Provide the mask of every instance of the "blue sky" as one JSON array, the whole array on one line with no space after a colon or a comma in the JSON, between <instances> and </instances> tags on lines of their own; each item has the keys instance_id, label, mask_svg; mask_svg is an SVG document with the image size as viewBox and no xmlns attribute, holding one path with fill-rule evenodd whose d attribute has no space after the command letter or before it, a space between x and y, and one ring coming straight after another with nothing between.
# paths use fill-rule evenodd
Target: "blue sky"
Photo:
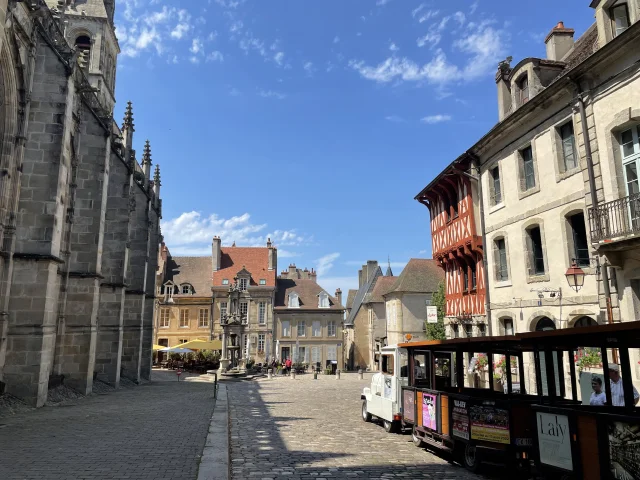
<instances>
[{"instance_id":1,"label":"blue sky","mask_svg":"<svg viewBox=\"0 0 640 480\"><path fill-rule=\"evenodd\" d=\"M397 275L410 257L431 257L428 210L412 198L436 175L498 121L494 76L498 62L510 54L516 63L525 56L545 57L544 37L560 19L576 31L576 39L594 21L588 0L539 0L518 5L506 0L451 0L447 2L396 0L181 0L117 0L116 22L121 51L118 69L116 119L121 120L127 99L133 101L136 130L135 146L140 153L145 139L151 140L153 161L161 166L165 241L174 255L200 255L209 252L212 235L220 235L225 245L263 245L269 235L278 247L280 270L290 263L318 270L321 286L330 291L357 287L357 267L368 259L390 259Z\"/></svg>"}]
</instances>

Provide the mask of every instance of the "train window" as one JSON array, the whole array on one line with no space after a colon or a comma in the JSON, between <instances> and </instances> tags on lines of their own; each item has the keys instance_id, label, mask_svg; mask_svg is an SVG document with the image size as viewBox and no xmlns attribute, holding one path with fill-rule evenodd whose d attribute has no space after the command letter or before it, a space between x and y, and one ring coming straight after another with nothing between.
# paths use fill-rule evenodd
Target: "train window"
<instances>
[{"instance_id":1,"label":"train window","mask_svg":"<svg viewBox=\"0 0 640 480\"><path fill-rule=\"evenodd\" d=\"M631 394L629 399L630 405L625 403L627 395L627 386L624 382L623 377L628 374L628 363L623 361L623 357L620 353L620 349L616 349L615 354L610 348L608 351L608 363L606 375L610 383L612 405L621 407L626 406L634 406L637 408L640 403L640 393L637 391L639 386L634 383L633 372L631 375Z\"/></svg>"},{"instance_id":2,"label":"train window","mask_svg":"<svg viewBox=\"0 0 640 480\"><path fill-rule=\"evenodd\" d=\"M434 364L435 372L436 389L441 390L452 386L451 378L452 376L452 354L440 352L436 352Z\"/></svg>"},{"instance_id":3,"label":"train window","mask_svg":"<svg viewBox=\"0 0 640 480\"><path fill-rule=\"evenodd\" d=\"M414 385L417 387L428 388L432 388L431 381L431 361L430 352L416 352L413 356L413 367Z\"/></svg>"},{"instance_id":4,"label":"train window","mask_svg":"<svg viewBox=\"0 0 640 480\"><path fill-rule=\"evenodd\" d=\"M408 354L406 350L400 350L399 353L400 373L401 371L400 375L402 379L408 379Z\"/></svg>"},{"instance_id":5,"label":"train window","mask_svg":"<svg viewBox=\"0 0 640 480\"><path fill-rule=\"evenodd\" d=\"M394 359L393 354L389 354L391 355L383 355L382 358L382 372L389 375L393 375L394 373Z\"/></svg>"}]
</instances>

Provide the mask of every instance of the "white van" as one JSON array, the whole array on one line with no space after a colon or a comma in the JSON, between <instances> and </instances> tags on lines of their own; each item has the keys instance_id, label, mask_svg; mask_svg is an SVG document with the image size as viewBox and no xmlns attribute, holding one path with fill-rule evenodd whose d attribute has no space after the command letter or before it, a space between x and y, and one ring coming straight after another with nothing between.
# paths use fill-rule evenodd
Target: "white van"
<instances>
[{"instance_id":1,"label":"white van","mask_svg":"<svg viewBox=\"0 0 640 480\"><path fill-rule=\"evenodd\" d=\"M408 385L408 357L406 349L395 346L382 347L380 358L380 372L373 375L370 387L365 387L361 395L362 403L362 417L365 422L370 422L374 416L382 421L386 432L396 432L400 430L402 425L401 404L402 387Z\"/></svg>"}]
</instances>

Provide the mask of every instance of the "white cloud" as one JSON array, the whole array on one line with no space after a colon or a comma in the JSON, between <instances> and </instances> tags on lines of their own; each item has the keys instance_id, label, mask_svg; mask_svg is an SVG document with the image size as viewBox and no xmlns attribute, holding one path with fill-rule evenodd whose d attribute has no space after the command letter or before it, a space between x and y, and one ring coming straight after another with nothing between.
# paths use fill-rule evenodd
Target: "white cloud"
<instances>
[{"instance_id":1,"label":"white cloud","mask_svg":"<svg viewBox=\"0 0 640 480\"><path fill-rule=\"evenodd\" d=\"M203 45L202 41L198 38L194 38L192 41L192 44L189 50L190 50L191 53L196 54L201 53L203 49Z\"/></svg>"},{"instance_id":2,"label":"white cloud","mask_svg":"<svg viewBox=\"0 0 640 480\"><path fill-rule=\"evenodd\" d=\"M421 255L427 254L428 252L428 250L424 249L426 250L420 250L418 253Z\"/></svg>"},{"instance_id":3,"label":"white cloud","mask_svg":"<svg viewBox=\"0 0 640 480\"><path fill-rule=\"evenodd\" d=\"M429 44L430 48L433 48L437 46L441 40L441 34L436 32L428 32L425 36L418 38L416 42L419 47L422 47Z\"/></svg>"},{"instance_id":4,"label":"white cloud","mask_svg":"<svg viewBox=\"0 0 640 480\"><path fill-rule=\"evenodd\" d=\"M428 116L421 118L421 122L428 124L435 124L449 121L453 118L450 115L438 114L434 115Z\"/></svg>"},{"instance_id":5,"label":"white cloud","mask_svg":"<svg viewBox=\"0 0 640 480\"><path fill-rule=\"evenodd\" d=\"M222 53L218 51L214 51L207 54L206 59L207 62L213 62L217 61L222 62L224 61L224 57Z\"/></svg>"},{"instance_id":6,"label":"white cloud","mask_svg":"<svg viewBox=\"0 0 640 480\"><path fill-rule=\"evenodd\" d=\"M474 1L470 7L470 11L469 11L471 15L473 15L477 9L479 5L479 1L477 0L475 2Z\"/></svg>"},{"instance_id":7,"label":"white cloud","mask_svg":"<svg viewBox=\"0 0 640 480\"><path fill-rule=\"evenodd\" d=\"M351 60L348 65L366 79L381 83L388 83L394 81L424 82L438 85L472 81L490 73L494 66L504 53L507 35L505 31L492 27L490 21L486 21L479 24L468 23L464 36L453 43L453 48L467 55L465 61L459 65L450 63L443 50L437 49L429 62L420 65L408 58L389 57L375 66L367 65L363 60Z\"/></svg>"},{"instance_id":8,"label":"white cloud","mask_svg":"<svg viewBox=\"0 0 640 480\"><path fill-rule=\"evenodd\" d=\"M303 69L308 73L306 74L312 77L316 70L313 63L309 61L303 65Z\"/></svg>"},{"instance_id":9,"label":"white cloud","mask_svg":"<svg viewBox=\"0 0 640 480\"><path fill-rule=\"evenodd\" d=\"M214 214L203 216L198 212L193 211L183 213L178 217L162 222L161 226L165 241L173 255L206 255L210 253L211 240L214 235L220 236L224 245L230 245L235 241L237 246L265 246L269 237L276 247L290 247L301 246L311 242L312 238L301 235L294 230L281 230L267 231L267 224L255 224L251 222L251 217L248 213L226 219Z\"/></svg>"},{"instance_id":10,"label":"white cloud","mask_svg":"<svg viewBox=\"0 0 640 480\"><path fill-rule=\"evenodd\" d=\"M263 97L264 98L275 98L279 100L282 100L286 98L286 94L271 90L264 90L260 89L258 92L259 96Z\"/></svg>"},{"instance_id":11,"label":"white cloud","mask_svg":"<svg viewBox=\"0 0 640 480\"><path fill-rule=\"evenodd\" d=\"M282 66L284 61L284 56L285 56L284 52L277 52L274 56L273 58L277 65Z\"/></svg>"},{"instance_id":12,"label":"white cloud","mask_svg":"<svg viewBox=\"0 0 640 480\"><path fill-rule=\"evenodd\" d=\"M316 269L318 276L324 275L334 266L334 262L340 257L340 253L331 253L324 256L316 260Z\"/></svg>"},{"instance_id":13,"label":"white cloud","mask_svg":"<svg viewBox=\"0 0 640 480\"><path fill-rule=\"evenodd\" d=\"M390 50L394 52L399 50L399 48L396 44L392 42L389 47L389 51Z\"/></svg>"},{"instance_id":14,"label":"white cloud","mask_svg":"<svg viewBox=\"0 0 640 480\"><path fill-rule=\"evenodd\" d=\"M385 5L391 2L393 0L377 0L376 5L381 6Z\"/></svg>"},{"instance_id":15,"label":"white cloud","mask_svg":"<svg viewBox=\"0 0 640 480\"><path fill-rule=\"evenodd\" d=\"M171 35L171 37L176 39L180 39L189 31L190 27L190 25L182 23L180 23L176 25L176 27L172 30Z\"/></svg>"},{"instance_id":16,"label":"white cloud","mask_svg":"<svg viewBox=\"0 0 640 480\"><path fill-rule=\"evenodd\" d=\"M464 25L465 21L466 21L466 17L464 13L460 11L457 11L453 16L454 20L457 21L460 26Z\"/></svg>"},{"instance_id":17,"label":"white cloud","mask_svg":"<svg viewBox=\"0 0 640 480\"><path fill-rule=\"evenodd\" d=\"M405 123L406 121L405 119L397 115L390 115L385 117L386 120L395 123Z\"/></svg>"},{"instance_id":18,"label":"white cloud","mask_svg":"<svg viewBox=\"0 0 640 480\"><path fill-rule=\"evenodd\" d=\"M441 12L438 10L429 10L419 17L419 23L423 23L427 21L432 18L436 17Z\"/></svg>"},{"instance_id":19,"label":"white cloud","mask_svg":"<svg viewBox=\"0 0 640 480\"><path fill-rule=\"evenodd\" d=\"M415 17L419 12L425 8L426 4L424 3L422 3L416 8L412 11L411 15L415 18Z\"/></svg>"}]
</instances>

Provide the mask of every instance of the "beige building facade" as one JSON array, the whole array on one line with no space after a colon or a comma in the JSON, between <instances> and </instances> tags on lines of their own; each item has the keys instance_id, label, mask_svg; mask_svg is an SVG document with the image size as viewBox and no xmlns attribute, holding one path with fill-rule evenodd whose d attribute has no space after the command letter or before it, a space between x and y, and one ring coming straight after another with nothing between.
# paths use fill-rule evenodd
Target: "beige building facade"
<instances>
[{"instance_id":1,"label":"beige building facade","mask_svg":"<svg viewBox=\"0 0 640 480\"><path fill-rule=\"evenodd\" d=\"M294 363L301 363L315 367L344 370L344 345L343 330L345 309L342 305L342 292L338 289L332 297L316 281L316 273L312 270L302 270L291 264L288 269L282 272L278 278L278 287L274 312L276 341L275 357L282 361L290 357Z\"/></svg>"}]
</instances>

